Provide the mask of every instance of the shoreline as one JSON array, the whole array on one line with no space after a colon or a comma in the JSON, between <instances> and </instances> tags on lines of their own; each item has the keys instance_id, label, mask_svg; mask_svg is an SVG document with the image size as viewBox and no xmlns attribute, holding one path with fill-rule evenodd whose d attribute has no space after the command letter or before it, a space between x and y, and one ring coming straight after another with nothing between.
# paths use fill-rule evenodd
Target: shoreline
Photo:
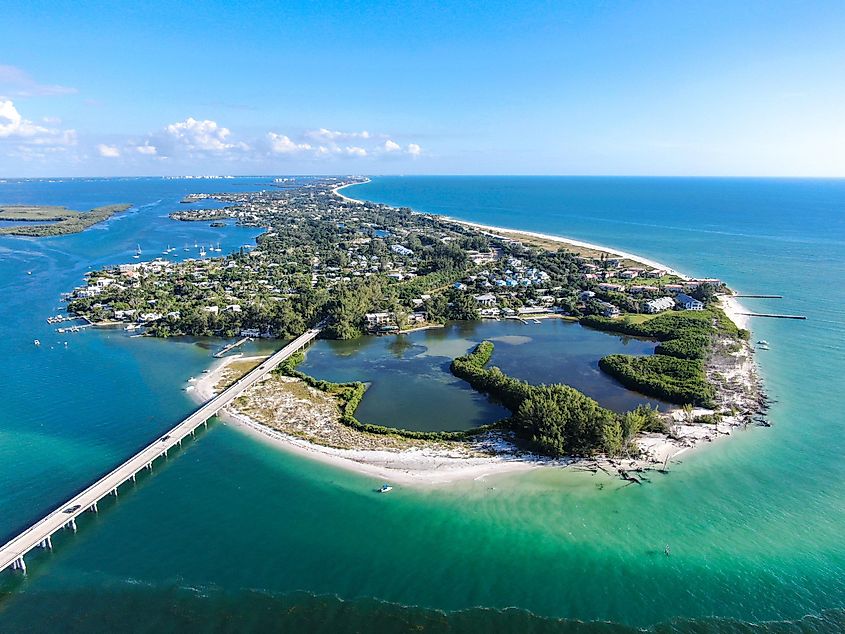
<instances>
[{"instance_id":1,"label":"shoreline","mask_svg":"<svg viewBox=\"0 0 845 634\"><path fill-rule=\"evenodd\" d=\"M590 458L567 457L556 459L520 450L501 432L491 432L473 440L438 445L424 441L412 442L404 449L346 449L320 444L289 434L258 421L230 404L217 415L225 422L279 449L337 468L397 484L418 487L432 487L483 479L489 476L523 473L542 468L568 469L606 475L609 479L627 483L640 482L639 473L665 469L670 462L691 449L732 434L738 423L729 419L715 425L687 424L680 418L680 409L675 412L674 438L663 434L643 434L637 442L643 453L642 457L625 459L599 456ZM205 402L217 393L215 388L229 365L235 361L258 362L266 357L235 355L216 360L194 384L191 394L196 402ZM259 389L263 383L272 379L270 374L249 390ZM708 414L709 410L698 409L695 414Z\"/></svg>"},{"instance_id":2,"label":"shoreline","mask_svg":"<svg viewBox=\"0 0 845 634\"><path fill-rule=\"evenodd\" d=\"M635 459L612 459L604 457L585 459L571 458L553 459L520 451L501 433L492 432L472 441L459 442L448 446L436 446L432 443L409 443L407 448L356 449L331 447L295 436L258 421L231 405L219 413L222 419L253 435L282 449L336 467L364 475L407 485L432 486L476 479L506 473L526 472L541 467L574 468L604 473L613 478L640 482L629 473L665 469L669 462L688 450L732 433L744 424L739 416L726 416L721 422L714 424L687 422L680 408L671 409L671 434L643 434L636 441L643 455ZM683 279L690 279L687 275L654 260L601 245L543 233L506 228L459 220L448 216L441 216L452 222L484 231L538 238L562 244L595 250L666 271ZM227 366L235 360L248 361L262 358L236 355L220 359L209 367L209 371L195 383L194 396L203 400L211 398ZM723 295L718 298L719 305L738 328L748 328L749 317L738 314L747 311L733 296ZM746 343L743 352L749 358L735 378L743 388L751 389L757 379L752 347ZM358 204L364 204L339 192L357 182L334 187L333 192L343 200ZM713 414L712 410L699 409L693 415ZM250 389L257 389L270 376Z\"/></svg>"}]
</instances>

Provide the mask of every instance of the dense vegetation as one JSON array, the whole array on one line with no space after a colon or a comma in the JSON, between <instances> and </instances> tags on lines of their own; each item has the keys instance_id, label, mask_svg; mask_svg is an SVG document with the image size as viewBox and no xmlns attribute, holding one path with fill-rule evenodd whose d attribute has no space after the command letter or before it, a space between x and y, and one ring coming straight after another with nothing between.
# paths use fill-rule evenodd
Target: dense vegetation
<instances>
[{"instance_id":1,"label":"dense vegetation","mask_svg":"<svg viewBox=\"0 0 845 634\"><path fill-rule=\"evenodd\" d=\"M736 338L747 338L749 333L736 327L721 310L712 307L702 311L667 312L640 323L627 319L611 319L595 316L582 317L581 323L590 327L635 336L655 339L661 342L652 356L611 355L600 360L600 368L629 388L673 403L712 406L714 393L713 388L707 380L704 368L704 360L710 351L715 336L726 336Z\"/></svg>"},{"instance_id":2,"label":"dense vegetation","mask_svg":"<svg viewBox=\"0 0 845 634\"><path fill-rule=\"evenodd\" d=\"M80 232L98 223L106 220L115 214L127 209L132 205L126 204L118 204L98 207L86 212L81 212L53 207L37 208L39 207L23 208L7 207L0 209L0 219L4 220L26 222L49 222L52 224L25 224L0 228L0 235L11 235L33 237L42 237L64 235Z\"/></svg>"},{"instance_id":3,"label":"dense vegetation","mask_svg":"<svg viewBox=\"0 0 845 634\"><path fill-rule=\"evenodd\" d=\"M452 373L470 383L476 389L491 395L512 411L513 416L508 422L509 427L521 437L527 439L536 451L551 456L587 456L599 453L617 455L627 450L636 433L646 428L657 430L663 426L656 411L643 407L620 417L613 412L599 406L597 402L571 387L562 384L534 386L504 374L497 367L485 368L493 353L493 344L486 340L468 354L457 358L451 364Z\"/></svg>"}]
</instances>

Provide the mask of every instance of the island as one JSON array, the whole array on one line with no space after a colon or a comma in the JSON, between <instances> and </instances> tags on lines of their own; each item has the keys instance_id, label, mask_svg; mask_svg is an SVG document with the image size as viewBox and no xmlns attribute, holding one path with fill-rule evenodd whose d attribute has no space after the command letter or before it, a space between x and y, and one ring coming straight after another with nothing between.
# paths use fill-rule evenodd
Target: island
<instances>
[{"instance_id":1,"label":"island","mask_svg":"<svg viewBox=\"0 0 845 634\"><path fill-rule=\"evenodd\" d=\"M78 233L94 225L104 221L116 214L130 208L131 204L114 204L94 208L85 212L77 211L58 206L0 205L0 222L19 223L8 226L0 226L0 235L8 235L32 237L43 237L64 235Z\"/></svg>"},{"instance_id":2,"label":"island","mask_svg":"<svg viewBox=\"0 0 845 634\"><path fill-rule=\"evenodd\" d=\"M540 464L586 464L640 482L632 473L652 468L665 470L669 458L693 444L763 420L767 402L757 375L748 331L740 327L729 288L718 278L693 279L643 258L576 241L461 222L450 218L346 198L339 190L362 179L321 178L293 187L248 193L192 194L183 203L211 199L226 206L218 209L182 209L171 216L184 222L231 218L241 225L265 228L253 248L244 247L224 257L129 263L89 273L85 284L68 295L68 311L97 324L118 325L151 336L214 336L228 338L291 338L312 327L320 328L322 338L343 340L382 335L396 336L457 321L513 319L528 323L550 318L577 321L584 327L658 342L652 355L611 354L600 358L599 369L627 388L672 406L662 412L643 404L623 413L609 409L567 384L530 384L495 368L495 342L484 341L452 360L450 372L506 409L509 416L466 431L419 431L361 421L355 413L368 388L363 382L334 383L299 371L302 355L293 356L268 379L239 398L229 414L253 430L324 459L339 460L384 477L428 480L493 469L533 468ZM196 386L196 394L206 399L261 361L229 356Z\"/></svg>"}]
</instances>

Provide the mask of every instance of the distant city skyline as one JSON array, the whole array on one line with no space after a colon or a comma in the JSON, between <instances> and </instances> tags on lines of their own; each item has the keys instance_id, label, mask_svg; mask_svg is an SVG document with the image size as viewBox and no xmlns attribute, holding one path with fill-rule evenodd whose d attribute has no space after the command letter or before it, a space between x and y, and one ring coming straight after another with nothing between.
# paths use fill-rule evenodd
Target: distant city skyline
<instances>
[{"instance_id":1,"label":"distant city skyline","mask_svg":"<svg viewBox=\"0 0 845 634\"><path fill-rule=\"evenodd\" d=\"M0 33L0 177L243 174L518 174L845 177L845 4L838 2L612 2L352 3L205 2L201 3L62 3L37 0L5 7Z\"/></svg>"}]
</instances>

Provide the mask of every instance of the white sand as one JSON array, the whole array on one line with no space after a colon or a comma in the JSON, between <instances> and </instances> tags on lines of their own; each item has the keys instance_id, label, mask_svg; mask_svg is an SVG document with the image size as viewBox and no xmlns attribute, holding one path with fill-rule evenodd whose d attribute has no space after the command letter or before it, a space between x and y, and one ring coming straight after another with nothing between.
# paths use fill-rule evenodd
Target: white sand
<instances>
[{"instance_id":1,"label":"white sand","mask_svg":"<svg viewBox=\"0 0 845 634\"><path fill-rule=\"evenodd\" d=\"M688 425L679 420L680 410L675 410L674 440L661 434L645 434L637 441L645 456L639 459L552 460L518 451L503 439L495 439L497 454L489 457L471 457L455 452L418 448L400 451L355 450L331 448L309 442L272 429L229 407L224 410L221 417L247 431L284 449L334 466L395 483L424 486L439 485L480 478L493 474L523 472L541 467L592 466L611 475L622 469L630 471L661 467L673 458L704 441L709 442L722 435L729 435L740 423L728 418L718 425ZM633 254L596 244L547 234L473 223L446 217L454 222L490 232L508 232L606 252L614 256L632 260L689 280L685 275L661 263ZM216 363L196 382L193 394L197 400L206 401L214 395L214 388L226 366L236 359L245 360L240 356L226 357ZM735 298L723 295L720 299L723 310L738 327L747 328L748 318L737 313L747 312ZM364 202L341 195L340 190L358 183L351 183L332 190L343 199L360 205ZM699 410L695 414L713 413L708 410Z\"/></svg>"}]
</instances>

